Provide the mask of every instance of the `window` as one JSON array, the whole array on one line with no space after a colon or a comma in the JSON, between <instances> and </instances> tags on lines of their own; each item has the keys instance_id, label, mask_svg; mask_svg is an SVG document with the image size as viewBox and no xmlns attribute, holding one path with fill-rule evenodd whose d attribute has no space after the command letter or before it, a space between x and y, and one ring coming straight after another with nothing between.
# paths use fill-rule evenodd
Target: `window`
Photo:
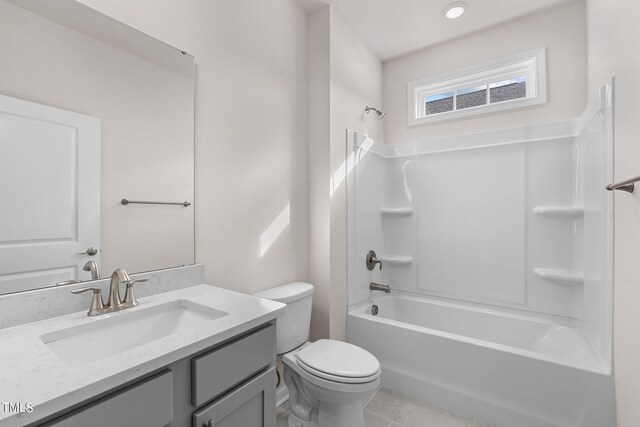
<instances>
[{"instance_id":1,"label":"window","mask_svg":"<svg viewBox=\"0 0 640 427\"><path fill-rule=\"evenodd\" d=\"M545 48L541 48L455 71L414 81L408 84L408 125L416 125L454 118L533 105L546 102Z\"/></svg>"}]
</instances>

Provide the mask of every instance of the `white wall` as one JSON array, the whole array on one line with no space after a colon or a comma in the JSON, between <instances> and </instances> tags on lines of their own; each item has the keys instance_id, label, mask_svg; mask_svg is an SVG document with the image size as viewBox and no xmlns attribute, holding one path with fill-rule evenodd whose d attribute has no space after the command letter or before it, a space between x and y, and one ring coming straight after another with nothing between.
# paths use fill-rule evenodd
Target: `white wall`
<instances>
[{"instance_id":1,"label":"white wall","mask_svg":"<svg viewBox=\"0 0 640 427\"><path fill-rule=\"evenodd\" d=\"M311 279L316 287L316 293L312 323L312 339L330 336L336 339L346 339L347 271L346 161L346 129L350 128L377 139L383 139L382 122L376 120L374 114L366 115L363 108L368 105L382 109L382 64L348 25L332 8L324 7L310 15L309 52L310 94L317 94L328 90L328 96L309 96L309 139L311 194ZM331 189L327 194L327 183Z\"/></svg>"},{"instance_id":2,"label":"white wall","mask_svg":"<svg viewBox=\"0 0 640 427\"><path fill-rule=\"evenodd\" d=\"M623 180L640 174L640 147L638 140L640 133L640 83L638 79L640 72L640 60L637 55L640 32L637 19L640 14L640 3L629 0L587 0L587 14L589 57L589 87L591 93L611 76L616 76L615 105L615 180ZM616 376L617 417L619 427L634 427L640 424L640 407L637 400L640 395L640 312L637 305L640 300L640 266L637 261L637 255L640 251L640 196L637 191L633 195L625 193L615 193L614 296L614 364Z\"/></svg>"},{"instance_id":3,"label":"white wall","mask_svg":"<svg viewBox=\"0 0 640 427\"><path fill-rule=\"evenodd\" d=\"M0 5L0 49L3 53L0 63L0 94L11 96L96 117L101 120L101 269L104 276L120 266L134 272L194 263L194 213L192 208L147 206L121 206L121 198L140 200L194 201L193 133L194 80L79 33L66 27L2 1ZM82 272L80 278L87 280L91 276Z\"/></svg>"},{"instance_id":4,"label":"white wall","mask_svg":"<svg viewBox=\"0 0 640 427\"><path fill-rule=\"evenodd\" d=\"M327 185L329 175L330 106L330 8L323 8L309 15L308 28L308 66L309 90L308 107L309 121L308 125L309 163L309 192L310 220L309 257L310 280L315 286L311 324L311 339L325 338L330 336L330 216L330 209Z\"/></svg>"},{"instance_id":5,"label":"white wall","mask_svg":"<svg viewBox=\"0 0 640 427\"><path fill-rule=\"evenodd\" d=\"M330 79L331 115L330 170L333 186L331 194L331 239L330 243L331 283L330 336L335 339L346 340L347 284L347 193L346 189L347 157L346 130L352 129L377 140L383 140L383 121L377 120L374 113L366 114L364 110L365 106L372 106L383 110L382 79L382 63L369 49L354 31L335 11L331 8L331 62Z\"/></svg>"},{"instance_id":6,"label":"white wall","mask_svg":"<svg viewBox=\"0 0 640 427\"><path fill-rule=\"evenodd\" d=\"M421 50L414 53L385 62L384 67L384 98L388 114L385 120L385 143L395 143L413 141L542 123L558 121L579 116L585 107L587 79L586 74L587 55L584 1L576 1L565 5L530 15ZM544 46L547 48L547 65L548 103L536 106L526 107L508 112L499 112L409 127L407 121L406 85L410 81Z\"/></svg>"},{"instance_id":7,"label":"white wall","mask_svg":"<svg viewBox=\"0 0 640 427\"><path fill-rule=\"evenodd\" d=\"M240 1L172 0L80 0L84 3L195 56L197 66L196 119L196 261L206 264L206 279L208 283L250 293L292 280L308 280L307 76L306 55L307 15L293 0L244 0Z\"/></svg>"}]
</instances>

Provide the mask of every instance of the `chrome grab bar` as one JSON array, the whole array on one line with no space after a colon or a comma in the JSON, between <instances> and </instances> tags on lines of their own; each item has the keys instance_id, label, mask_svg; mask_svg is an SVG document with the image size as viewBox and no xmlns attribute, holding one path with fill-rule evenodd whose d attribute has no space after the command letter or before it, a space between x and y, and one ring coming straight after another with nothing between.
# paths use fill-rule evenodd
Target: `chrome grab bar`
<instances>
[{"instance_id":1,"label":"chrome grab bar","mask_svg":"<svg viewBox=\"0 0 640 427\"><path fill-rule=\"evenodd\" d=\"M633 193L634 191L634 183L640 180L640 176L638 176L613 184L606 185L606 189L610 191L617 190L626 191L624 192Z\"/></svg>"}]
</instances>

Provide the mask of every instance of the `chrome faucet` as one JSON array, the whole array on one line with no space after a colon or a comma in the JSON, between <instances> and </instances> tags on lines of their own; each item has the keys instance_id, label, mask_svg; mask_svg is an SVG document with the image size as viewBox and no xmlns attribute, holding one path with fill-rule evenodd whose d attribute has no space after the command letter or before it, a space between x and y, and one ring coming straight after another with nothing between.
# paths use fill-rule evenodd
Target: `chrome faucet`
<instances>
[{"instance_id":1,"label":"chrome faucet","mask_svg":"<svg viewBox=\"0 0 640 427\"><path fill-rule=\"evenodd\" d=\"M83 271L91 272L91 276L92 280L95 280L100 278L100 270L98 265L95 261L91 260L90 259L83 267Z\"/></svg>"},{"instance_id":2,"label":"chrome faucet","mask_svg":"<svg viewBox=\"0 0 640 427\"><path fill-rule=\"evenodd\" d=\"M118 268L112 273L110 281L110 288L108 300L105 305L103 302L100 288L94 287L75 289L70 293L77 294L89 291L94 292L90 309L87 314L89 316L95 316L121 310L128 308L137 306L138 302L133 291L133 284L140 282L147 282L150 278L145 278L132 280L124 269ZM120 296L120 283L126 283L126 292L123 301Z\"/></svg>"},{"instance_id":3,"label":"chrome faucet","mask_svg":"<svg viewBox=\"0 0 640 427\"><path fill-rule=\"evenodd\" d=\"M382 291L386 293L390 293L391 291L390 287L387 285L371 282L369 288L370 290L375 291Z\"/></svg>"},{"instance_id":4,"label":"chrome faucet","mask_svg":"<svg viewBox=\"0 0 640 427\"><path fill-rule=\"evenodd\" d=\"M112 273L110 281L109 295L106 306L107 307L111 308L111 311L116 311L121 309L122 302L119 289L121 282L130 282L131 280L128 274L123 268L118 268Z\"/></svg>"}]
</instances>

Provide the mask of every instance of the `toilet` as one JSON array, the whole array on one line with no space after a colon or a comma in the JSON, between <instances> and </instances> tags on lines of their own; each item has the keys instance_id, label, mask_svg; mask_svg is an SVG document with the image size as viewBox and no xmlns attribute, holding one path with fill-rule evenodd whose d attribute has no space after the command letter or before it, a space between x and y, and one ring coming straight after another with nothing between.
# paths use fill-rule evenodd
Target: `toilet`
<instances>
[{"instance_id":1,"label":"toilet","mask_svg":"<svg viewBox=\"0 0 640 427\"><path fill-rule=\"evenodd\" d=\"M289 394L291 413L288 420L288 427L364 427L363 410L362 401L379 387L381 370L378 360L370 353L355 345L336 340L322 339L312 343L307 341L309 332L312 302L314 287L309 283L295 282L258 292L255 296L287 304L285 313L277 319L277 353L281 358L284 369L284 381Z\"/></svg>"}]
</instances>

